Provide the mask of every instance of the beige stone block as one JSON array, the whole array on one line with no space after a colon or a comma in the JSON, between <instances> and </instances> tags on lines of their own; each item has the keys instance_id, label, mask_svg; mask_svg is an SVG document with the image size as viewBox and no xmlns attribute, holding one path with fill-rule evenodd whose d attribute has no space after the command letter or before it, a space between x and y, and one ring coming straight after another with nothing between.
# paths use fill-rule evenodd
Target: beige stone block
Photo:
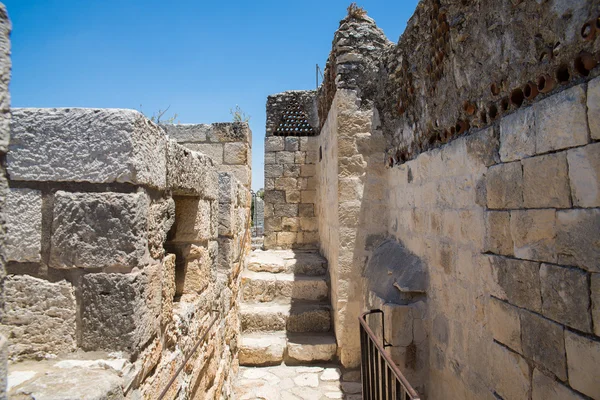
<instances>
[{"instance_id":1,"label":"beige stone block","mask_svg":"<svg viewBox=\"0 0 600 400\"><path fill-rule=\"evenodd\" d=\"M363 155L359 154L350 157L340 157L338 166L339 170L339 175L344 177L351 176L360 176L364 174L367 167L367 163Z\"/></svg>"},{"instance_id":2,"label":"beige stone block","mask_svg":"<svg viewBox=\"0 0 600 400\"><path fill-rule=\"evenodd\" d=\"M520 162L513 162L511 163L495 165L489 168L486 175L486 186L487 206L491 209L508 209L521 208L523 204L523 186L522 167Z\"/></svg>"},{"instance_id":3,"label":"beige stone block","mask_svg":"<svg viewBox=\"0 0 600 400\"><path fill-rule=\"evenodd\" d=\"M317 231L318 229L318 222L317 218L303 217L301 218L300 219L300 227L302 231Z\"/></svg>"},{"instance_id":4,"label":"beige stone block","mask_svg":"<svg viewBox=\"0 0 600 400\"><path fill-rule=\"evenodd\" d=\"M392 303L385 303L382 308L384 312L386 326L385 337L387 341L395 347L405 347L410 345L413 341L413 318L412 311L413 307L409 305L400 305Z\"/></svg>"},{"instance_id":5,"label":"beige stone block","mask_svg":"<svg viewBox=\"0 0 600 400\"><path fill-rule=\"evenodd\" d=\"M536 119L536 151L538 154L561 149L578 146L588 143L588 128L586 106L586 94L582 85L579 85L563 91L538 102L533 105Z\"/></svg>"},{"instance_id":6,"label":"beige stone block","mask_svg":"<svg viewBox=\"0 0 600 400\"><path fill-rule=\"evenodd\" d=\"M277 235L277 245L279 246L288 247L296 243L296 236L297 236L295 232L278 232Z\"/></svg>"},{"instance_id":7,"label":"beige stone block","mask_svg":"<svg viewBox=\"0 0 600 400\"><path fill-rule=\"evenodd\" d=\"M228 172L233 174L241 183L247 187L250 187L251 183L251 171L249 165L223 165L219 167L219 172ZM268 167L276 167L275 165ZM265 166L265 170L268 168Z\"/></svg>"},{"instance_id":8,"label":"beige stone block","mask_svg":"<svg viewBox=\"0 0 600 400\"><path fill-rule=\"evenodd\" d=\"M291 177L298 178L300 175L300 166L295 164L284 164L284 172L283 176L286 177Z\"/></svg>"},{"instance_id":9,"label":"beige stone block","mask_svg":"<svg viewBox=\"0 0 600 400\"><path fill-rule=\"evenodd\" d=\"M516 161L535 154L535 127L533 107L528 107L517 111L501 119L500 124L500 148L499 153L502 162Z\"/></svg>"},{"instance_id":10,"label":"beige stone block","mask_svg":"<svg viewBox=\"0 0 600 400\"><path fill-rule=\"evenodd\" d=\"M316 172L316 166L313 164L307 164L301 166L301 170L300 175L304 177L310 177L315 176Z\"/></svg>"},{"instance_id":11,"label":"beige stone block","mask_svg":"<svg viewBox=\"0 0 600 400\"><path fill-rule=\"evenodd\" d=\"M269 164L271 165L265 165L264 168L265 174L265 178L278 178L282 176L283 176L283 165L273 164Z\"/></svg>"},{"instance_id":12,"label":"beige stone block","mask_svg":"<svg viewBox=\"0 0 600 400\"><path fill-rule=\"evenodd\" d=\"M284 140L284 145L285 151L298 151L299 149L299 138L295 137L285 137Z\"/></svg>"},{"instance_id":13,"label":"beige stone block","mask_svg":"<svg viewBox=\"0 0 600 400\"><path fill-rule=\"evenodd\" d=\"M306 160L306 152L300 151L296 151L295 154L295 163L301 165L301 164L305 164Z\"/></svg>"},{"instance_id":14,"label":"beige stone block","mask_svg":"<svg viewBox=\"0 0 600 400\"><path fill-rule=\"evenodd\" d=\"M518 260L497 256L490 256L489 258L491 269L492 281L491 294L495 296L519 307L526 308L537 312L541 311L542 303L540 292L539 270L540 264L536 262Z\"/></svg>"},{"instance_id":15,"label":"beige stone block","mask_svg":"<svg viewBox=\"0 0 600 400\"><path fill-rule=\"evenodd\" d=\"M269 165L276 164L276 153L270 152L265 152L264 157L264 163L265 165Z\"/></svg>"},{"instance_id":16,"label":"beige stone block","mask_svg":"<svg viewBox=\"0 0 600 400\"><path fill-rule=\"evenodd\" d=\"M309 231L304 231L306 232L298 233L298 236L302 235L302 240L299 240L299 242L307 245L318 244L319 240L318 231L311 232Z\"/></svg>"},{"instance_id":17,"label":"beige stone block","mask_svg":"<svg viewBox=\"0 0 600 400\"><path fill-rule=\"evenodd\" d=\"M274 211L273 215L276 217L293 217L298 216L298 204L275 204L274 207Z\"/></svg>"},{"instance_id":18,"label":"beige stone block","mask_svg":"<svg viewBox=\"0 0 600 400\"><path fill-rule=\"evenodd\" d=\"M591 306L588 291L588 276L584 271L577 269L546 264L542 264L540 271L540 278L543 302L542 313L547 317L556 321L584 332L592 332L592 323L589 311Z\"/></svg>"},{"instance_id":19,"label":"beige stone block","mask_svg":"<svg viewBox=\"0 0 600 400\"><path fill-rule=\"evenodd\" d=\"M510 230L510 213L507 211L489 211L485 213L485 219L486 235L484 243L484 251L504 255L513 255L513 242Z\"/></svg>"},{"instance_id":20,"label":"beige stone block","mask_svg":"<svg viewBox=\"0 0 600 400\"><path fill-rule=\"evenodd\" d=\"M298 189L297 178L289 177L280 177L275 180L275 188L278 190L282 190L286 191L290 190L294 190Z\"/></svg>"},{"instance_id":21,"label":"beige stone block","mask_svg":"<svg viewBox=\"0 0 600 400\"><path fill-rule=\"evenodd\" d=\"M185 262L183 270L183 276L181 276L177 283L178 288L177 291L180 294L199 294L207 288L211 280L211 271L213 264L210 258L208 249L202 246L191 245L188 252L184 254Z\"/></svg>"},{"instance_id":22,"label":"beige stone block","mask_svg":"<svg viewBox=\"0 0 600 400\"><path fill-rule=\"evenodd\" d=\"M594 328L594 332L596 336L600 336L600 274L594 273L591 276L591 301L592 307L591 309Z\"/></svg>"},{"instance_id":23,"label":"beige stone block","mask_svg":"<svg viewBox=\"0 0 600 400\"><path fill-rule=\"evenodd\" d=\"M315 177L308 177L307 180L306 190L316 190L318 182L317 178Z\"/></svg>"},{"instance_id":24,"label":"beige stone block","mask_svg":"<svg viewBox=\"0 0 600 400\"><path fill-rule=\"evenodd\" d=\"M530 391L530 371L529 366L525 359L519 355L499 345L494 343L491 348L490 360L492 367L492 380L493 390L505 400L522 400Z\"/></svg>"},{"instance_id":25,"label":"beige stone block","mask_svg":"<svg viewBox=\"0 0 600 400\"><path fill-rule=\"evenodd\" d=\"M282 218L280 217L265 217L264 226L264 228L266 232L270 232L281 231L282 229Z\"/></svg>"},{"instance_id":26,"label":"beige stone block","mask_svg":"<svg viewBox=\"0 0 600 400\"><path fill-rule=\"evenodd\" d=\"M600 209L575 209L571 210L561 210L557 211L557 224L556 251L558 258L558 263L565 265L575 265L592 272L600 272Z\"/></svg>"},{"instance_id":27,"label":"beige stone block","mask_svg":"<svg viewBox=\"0 0 600 400\"><path fill-rule=\"evenodd\" d=\"M276 160L278 164L294 164L295 158L295 152L291 151L283 151L276 153Z\"/></svg>"},{"instance_id":28,"label":"beige stone block","mask_svg":"<svg viewBox=\"0 0 600 400\"><path fill-rule=\"evenodd\" d=\"M301 217L313 217L315 216L314 209L314 204L299 204L299 214L297 214Z\"/></svg>"},{"instance_id":29,"label":"beige stone block","mask_svg":"<svg viewBox=\"0 0 600 400\"><path fill-rule=\"evenodd\" d=\"M589 126L590 131L592 139L600 140L600 77L598 77L588 82L587 103L587 114Z\"/></svg>"},{"instance_id":30,"label":"beige stone block","mask_svg":"<svg viewBox=\"0 0 600 400\"><path fill-rule=\"evenodd\" d=\"M556 230L556 211L553 209L544 209L542 210L519 210L511 211L511 218L510 220L511 232L514 244L514 255L518 258L530 260L534 260L556 262L556 250L555 246Z\"/></svg>"},{"instance_id":31,"label":"beige stone block","mask_svg":"<svg viewBox=\"0 0 600 400\"><path fill-rule=\"evenodd\" d=\"M316 191L312 190L308 190L306 191L302 191L301 194L301 202L304 203L315 203L316 201Z\"/></svg>"},{"instance_id":32,"label":"beige stone block","mask_svg":"<svg viewBox=\"0 0 600 400\"><path fill-rule=\"evenodd\" d=\"M184 146L192 150L197 151L206 155L210 157L215 163L219 165L223 164L223 144L219 143L189 143Z\"/></svg>"},{"instance_id":33,"label":"beige stone block","mask_svg":"<svg viewBox=\"0 0 600 400\"><path fill-rule=\"evenodd\" d=\"M211 226L211 205L209 201L191 197L182 197L176 200L175 213L175 234L174 241L190 242L203 241L214 238Z\"/></svg>"},{"instance_id":34,"label":"beige stone block","mask_svg":"<svg viewBox=\"0 0 600 400\"><path fill-rule=\"evenodd\" d=\"M572 149L567 152L568 165L569 169L569 177L573 201L573 205L577 207L600 207L600 143L594 143L580 148Z\"/></svg>"},{"instance_id":35,"label":"beige stone block","mask_svg":"<svg viewBox=\"0 0 600 400\"><path fill-rule=\"evenodd\" d=\"M362 200L363 194L363 186L362 181L358 178L340 178L338 181L338 201L341 203L349 201Z\"/></svg>"},{"instance_id":36,"label":"beige stone block","mask_svg":"<svg viewBox=\"0 0 600 400\"><path fill-rule=\"evenodd\" d=\"M566 157L566 152L551 154L529 158L522 160L523 170L523 196L525 208L547 208L551 207L560 208L567 208L571 206L567 164Z\"/></svg>"},{"instance_id":37,"label":"beige stone block","mask_svg":"<svg viewBox=\"0 0 600 400\"><path fill-rule=\"evenodd\" d=\"M592 398L596 399L600 398L600 379L598 379L598 367L600 364L600 341L594 341L567 330L565 332L565 343L568 367L569 382L571 387L580 392Z\"/></svg>"},{"instance_id":38,"label":"beige stone block","mask_svg":"<svg viewBox=\"0 0 600 400\"><path fill-rule=\"evenodd\" d=\"M584 398L561 383L557 381L554 377L549 377L536 368L533 373L532 388L532 400L584 400Z\"/></svg>"},{"instance_id":39,"label":"beige stone block","mask_svg":"<svg viewBox=\"0 0 600 400\"><path fill-rule=\"evenodd\" d=\"M248 146L246 143L236 142L233 142L224 144L223 158L225 164L244 165L248 162Z\"/></svg>"},{"instance_id":40,"label":"beige stone block","mask_svg":"<svg viewBox=\"0 0 600 400\"><path fill-rule=\"evenodd\" d=\"M522 352L521 345L521 327L519 313L519 309L509 304L492 297L489 304L489 323L490 329L493 335L494 339L520 353Z\"/></svg>"},{"instance_id":41,"label":"beige stone block","mask_svg":"<svg viewBox=\"0 0 600 400\"><path fill-rule=\"evenodd\" d=\"M277 245L277 233L275 232L270 232L266 231L264 237L263 246L264 244L265 249L271 249L276 247Z\"/></svg>"},{"instance_id":42,"label":"beige stone block","mask_svg":"<svg viewBox=\"0 0 600 400\"><path fill-rule=\"evenodd\" d=\"M286 193L286 202L289 203L300 203L301 197L300 191L298 190L288 190L284 193Z\"/></svg>"},{"instance_id":43,"label":"beige stone block","mask_svg":"<svg viewBox=\"0 0 600 400\"><path fill-rule=\"evenodd\" d=\"M358 154L358 150L356 145L356 141L354 137L338 137L338 157L351 157L354 155Z\"/></svg>"},{"instance_id":44,"label":"beige stone block","mask_svg":"<svg viewBox=\"0 0 600 400\"><path fill-rule=\"evenodd\" d=\"M537 364L542 366L553 373L560 379L564 381L567 377L563 330L563 326L528 311L521 310L521 337L523 350L523 354L526 358L534 360Z\"/></svg>"},{"instance_id":45,"label":"beige stone block","mask_svg":"<svg viewBox=\"0 0 600 400\"><path fill-rule=\"evenodd\" d=\"M265 178L264 183L265 181L265 185L264 189L265 191L274 190L275 188L275 179L273 178Z\"/></svg>"},{"instance_id":46,"label":"beige stone block","mask_svg":"<svg viewBox=\"0 0 600 400\"><path fill-rule=\"evenodd\" d=\"M274 136L270 136L265 138L265 152L276 152L283 151L284 149L284 137Z\"/></svg>"},{"instance_id":47,"label":"beige stone block","mask_svg":"<svg viewBox=\"0 0 600 400\"><path fill-rule=\"evenodd\" d=\"M318 151L312 150L306 152L306 164L316 164L319 160L319 155Z\"/></svg>"},{"instance_id":48,"label":"beige stone block","mask_svg":"<svg viewBox=\"0 0 600 400\"><path fill-rule=\"evenodd\" d=\"M284 231L291 232L296 232L299 230L300 224L300 219L297 217L283 217L281 218L282 222L281 223L283 232Z\"/></svg>"}]
</instances>

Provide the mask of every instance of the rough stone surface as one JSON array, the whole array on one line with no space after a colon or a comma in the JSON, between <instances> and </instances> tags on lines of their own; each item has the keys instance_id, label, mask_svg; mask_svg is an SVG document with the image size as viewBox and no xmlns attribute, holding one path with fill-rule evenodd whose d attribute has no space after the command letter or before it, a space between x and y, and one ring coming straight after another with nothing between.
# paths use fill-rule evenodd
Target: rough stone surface
<instances>
[{"instance_id":1,"label":"rough stone surface","mask_svg":"<svg viewBox=\"0 0 600 400\"><path fill-rule=\"evenodd\" d=\"M499 345L493 344L492 349L493 351L491 355L492 365L492 374L494 381L494 387L496 392L504 399L517 400L522 399L524 393L529 393L531 387L529 366L523 357Z\"/></svg>"},{"instance_id":2,"label":"rough stone surface","mask_svg":"<svg viewBox=\"0 0 600 400\"><path fill-rule=\"evenodd\" d=\"M11 357L16 359L27 358L43 358L51 354L74 351L76 346L76 311L75 291L72 285L65 281L53 283L33 277L23 275L7 277L4 283L5 297L5 309L2 321L2 331L10 340L9 350Z\"/></svg>"},{"instance_id":3,"label":"rough stone surface","mask_svg":"<svg viewBox=\"0 0 600 400\"><path fill-rule=\"evenodd\" d=\"M513 239L514 247L514 255L519 258L523 259L556 262L555 240L556 236L556 212L552 209L544 209L542 210L525 210L511 211L511 235Z\"/></svg>"},{"instance_id":4,"label":"rough stone surface","mask_svg":"<svg viewBox=\"0 0 600 400\"><path fill-rule=\"evenodd\" d=\"M5 221L6 237L3 249L4 256L6 260L12 260L22 262L33 262L40 261L42 218L42 196L40 191L28 189L11 189L8 193L5 206Z\"/></svg>"},{"instance_id":5,"label":"rough stone surface","mask_svg":"<svg viewBox=\"0 0 600 400\"><path fill-rule=\"evenodd\" d=\"M570 193L566 155L563 151L559 153L528 158L522 161L523 171L523 200L525 208L567 208L571 206L570 201Z\"/></svg>"},{"instance_id":6,"label":"rough stone surface","mask_svg":"<svg viewBox=\"0 0 600 400\"><path fill-rule=\"evenodd\" d=\"M573 200L573 205L580 207L600 207L600 143L594 143L583 147L569 150L567 154L569 169L569 178Z\"/></svg>"},{"instance_id":7,"label":"rough stone surface","mask_svg":"<svg viewBox=\"0 0 600 400\"><path fill-rule=\"evenodd\" d=\"M536 311L540 311L542 306L540 292L539 263L492 256L490 258L493 277L496 287L493 293L498 297L520 307L527 308Z\"/></svg>"},{"instance_id":8,"label":"rough stone surface","mask_svg":"<svg viewBox=\"0 0 600 400\"><path fill-rule=\"evenodd\" d=\"M600 365L600 342L592 340L569 331L565 331L565 343L568 366L569 382L574 389L592 398L600 398L600 382L598 379L598 365Z\"/></svg>"},{"instance_id":9,"label":"rough stone surface","mask_svg":"<svg viewBox=\"0 0 600 400\"><path fill-rule=\"evenodd\" d=\"M74 193L57 191L54 198L50 260L50 265L55 268L95 268L118 267L134 267L141 264L148 253L147 229L149 200L145 193L125 194L108 192L102 193Z\"/></svg>"},{"instance_id":10,"label":"rough stone surface","mask_svg":"<svg viewBox=\"0 0 600 400\"><path fill-rule=\"evenodd\" d=\"M523 201L523 195L522 168L519 162L502 164L488 168L486 187L487 191L487 204L490 209L512 209L522 207Z\"/></svg>"},{"instance_id":11,"label":"rough stone surface","mask_svg":"<svg viewBox=\"0 0 600 400\"><path fill-rule=\"evenodd\" d=\"M549 370L563 381L567 379L567 375L563 333L563 327L558 324L532 313L526 311L522 311L521 316L521 321L523 353L526 357L533 360Z\"/></svg>"},{"instance_id":12,"label":"rough stone surface","mask_svg":"<svg viewBox=\"0 0 600 400\"><path fill-rule=\"evenodd\" d=\"M166 180L166 138L161 130L137 111L120 109L93 109L71 108L33 109L13 109L12 113L10 150L7 159L7 168L12 180L39 181L67 181L100 183L123 182L150 186L161 189L165 188Z\"/></svg>"},{"instance_id":13,"label":"rough stone surface","mask_svg":"<svg viewBox=\"0 0 600 400\"><path fill-rule=\"evenodd\" d=\"M600 121L597 117L600 113L600 78L595 78L588 83L587 101L588 113L588 120L591 136L594 140L600 140Z\"/></svg>"},{"instance_id":14,"label":"rough stone surface","mask_svg":"<svg viewBox=\"0 0 600 400\"><path fill-rule=\"evenodd\" d=\"M596 336L600 336L600 274L591 274L591 293L592 311L592 315L594 327L594 332Z\"/></svg>"},{"instance_id":15,"label":"rough stone surface","mask_svg":"<svg viewBox=\"0 0 600 400\"><path fill-rule=\"evenodd\" d=\"M336 355L337 345L334 336L328 336L314 335L310 336L306 335L293 335L288 338L287 351L288 357L295 361L306 362L325 361L329 361Z\"/></svg>"},{"instance_id":16,"label":"rough stone surface","mask_svg":"<svg viewBox=\"0 0 600 400\"><path fill-rule=\"evenodd\" d=\"M493 298L490 300L490 327L494 337L494 339L514 350L521 353L521 326L518 308L506 303Z\"/></svg>"},{"instance_id":17,"label":"rough stone surface","mask_svg":"<svg viewBox=\"0 0 600 400\"><path fill-rule=\"evenodd\" d=\"M286 340L283 335L259 333L250 335L243 335L240 340L239 349L239 362L243 365L250 365L255 366L280 364L283 360L284 353L286 346Z\"/></svg>"},{"instance_id":18,"label":"rough stone surface","mask_svg":"<svg viewBox=\"0 0 600 400\"><path fill-rule=\"evenodd\" d=\"M485 246L484 250L494 253L504 255L513 255L513 242L510 230L510 213L506 211L490 211L485 214L486 218L485 222L486 230Z\"/></svg>"},{"instance_id":19,"label":"rough stone surface","mask_svg":"<svg viewBox=\"0 0 600 400\"><path fill-rule=\"evenodd\" d=\"M174 195L187 195L196 196L211 200L217 199L218 195L218 179L217 172L211 159L204 155L190 150L172 140L168 141L167 164L167 187L172 191Z\"/></svg>"},{"instance_id":20,"label":"rough stone surface","mask_svg":"<svg viewBox=\"0 0 600 400\"><path fill-rule=\"evenodd\" d=\"M556 251L559 264L570 265L578 266L592 272L600 272L600 248L599 244L600 220L600 209L575 209L571 210L557 211L556 236Z\"/></svg>"},{"instance_id":21,"label":"rough stone surface","mask_svg":"<svg viewBox=\"0 0 600 400\"><path fill-rule=\"evenodd\" d=\"M547 376L536 368L533 373L532 388L532 400L583 400L584 398L553 378Z\"/></svg>"},{"instance_id":22,"label":"rough stone surface","mask_svg":"<svg viewBox=\"0 0 600 400\"><path fill-rule=\"evenodd\" d=\"M500 123L500 157L503 162L507 162L519 160L531 156L535 154L535 119L532 106L518 111L502 119Z\"/></svg>"}]
</instances>

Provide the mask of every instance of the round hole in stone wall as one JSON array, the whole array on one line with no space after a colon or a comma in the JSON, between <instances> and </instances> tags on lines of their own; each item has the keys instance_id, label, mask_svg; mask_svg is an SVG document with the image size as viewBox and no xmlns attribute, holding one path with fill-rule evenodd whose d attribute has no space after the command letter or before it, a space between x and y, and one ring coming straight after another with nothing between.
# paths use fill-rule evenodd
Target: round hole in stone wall
<instances>
[{"instance_id":1,"label":"round hole in stone wall","mask_svg":"<svg viewBox=\"0 0 600 400\"><path fill-rule=\"evenodd\" d=\"M556 71L556 80L560 83L564 83L568 82L570 78L570 74L569 69L567 65L560 65Z\"/></svg>"}]
</instances>

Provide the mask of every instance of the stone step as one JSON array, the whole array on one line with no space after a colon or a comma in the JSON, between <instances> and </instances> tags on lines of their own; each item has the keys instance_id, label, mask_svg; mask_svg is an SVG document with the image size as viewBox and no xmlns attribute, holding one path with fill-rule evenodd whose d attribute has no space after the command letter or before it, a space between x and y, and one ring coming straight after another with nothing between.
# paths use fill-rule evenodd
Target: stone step
<instances>
[{"instance_id":1,"label":"stone step","mask_svg":"<svg viewBox=\"0 0 600 400\"><path fill-rule=\"evenodd\" d=\"M243 332L275 331L300 332L328 332L331 327L331 319L330 306L325 303L303 302L295 302L291 304L263 303L254 304L242 303L240 306L240 313L241 327Z\"/></svg>"},{"instance_id":2,"label":"stone step","mask_svg":"<svg viewBox=\"0 0 600 400\"><path fill-rule=\"evenodd\" d=\"M323 301L328 299L329 291L328 282L326 276L316 276L296 275L288 273L279 273L257 272L245 270L242 274L242 282L243 300L246 302L289 302L295 300Z\"/></svg>"},{"instance_id":3,"label":"stone step","mask_svg":"<svg viewBox=\"0 0 600 400\"><path fill-rule=\"evenodd\" d=\"M284 361L288 364L305 364L315 362L325 362L333 360L336 355L337 346L335 338L332 333L306 333L302 334L279 332L267 332L245 333L241 335L239 346L239 361L242 366L256 366L277 365Z\"/></svg>"},{"instance_id":4,"label":"stone step","mask_svg":"<svg viewBox=\"0 0 600 400\"><path fill-rule=\"evenodd\" d=\"M259 250L255 250L248 256L248 270L256 272L285 273L290 273L314 276L326 275L327 270L327 260L315 252L287 250L269 250L265 251Z\"/></svg>"}]
</instances>

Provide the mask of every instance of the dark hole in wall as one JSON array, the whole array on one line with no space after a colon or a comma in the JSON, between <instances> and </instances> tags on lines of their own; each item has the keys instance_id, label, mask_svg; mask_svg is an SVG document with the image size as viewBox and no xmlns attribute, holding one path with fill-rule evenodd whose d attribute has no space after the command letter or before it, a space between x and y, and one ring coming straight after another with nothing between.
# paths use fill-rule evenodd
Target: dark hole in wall
<instances>
[{"instance_id":1,"label":"dark hole in wall","mask_svg":"<svg viewBox=\"0 0 600 400\"><path fill-rule=\"evenodd\" d=\"M319 161L322 161L322 146L320 146L319 149Z\"/></svg>"},{"instance_id":2,"label":"dark hole in wall","mask_svg":"<svg viewBox=\"0 0 600 400\"><path fill-rule=\"evenodd\" d=\"M556 71L556 78L557 82L561 83L565 83L569 81L570 77L570 74L569 69L567 65L561 65Z\"/></svg>"},{"instance_id":3,"label":"dark hole in wall","mask_svg":"<svg viewBox=\"0 0 600 400\"><path fill-rule=\"evenodd\" d=\"M522 104L524 100L524 94L522 90L523 89L517 88L512 91L510 99L511 103L515 105L516 107L520 107Z\"/></svg>"}]
</instances>

